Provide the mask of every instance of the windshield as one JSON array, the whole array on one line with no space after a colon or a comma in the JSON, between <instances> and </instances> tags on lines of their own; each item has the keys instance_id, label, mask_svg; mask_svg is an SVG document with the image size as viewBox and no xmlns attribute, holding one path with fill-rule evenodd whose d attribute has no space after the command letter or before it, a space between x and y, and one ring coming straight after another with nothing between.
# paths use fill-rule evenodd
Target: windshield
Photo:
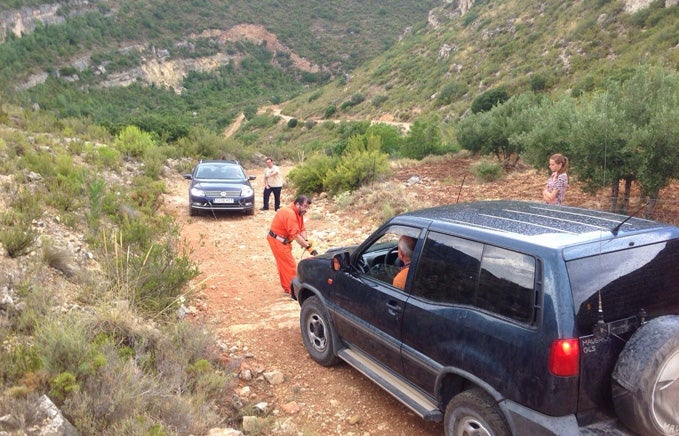
<instances>
[{"instance_id":1,"label":"windshield","mask_svg":"<svg viewBox=\"0 0 679 436\"><path fill-rule=\"evenodd\" d=\"M224 165L202 165L197 168L195 177L201 179L206 179L225 180L229 179L234 180L242 180L245 178L242 170L238 166Z\"/></svg>"}]
</instances>

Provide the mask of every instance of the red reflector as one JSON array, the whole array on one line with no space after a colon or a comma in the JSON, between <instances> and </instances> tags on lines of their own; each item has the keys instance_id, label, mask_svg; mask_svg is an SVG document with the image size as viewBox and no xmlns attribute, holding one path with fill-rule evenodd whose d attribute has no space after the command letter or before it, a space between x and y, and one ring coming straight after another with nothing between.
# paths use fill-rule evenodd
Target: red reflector
<instances>
[{"instance_id":1,"label":"red reflector","mask_svg":"<svg viewBox=\"0 0 679 436\"><path fill-rule=\"evenodd\" d=\"M579 373L579 343L578 339L561 339L552 342L550 350L548 366L549 371L555 375L560 376L577 376Z\"/></svg>"}]
</instances>

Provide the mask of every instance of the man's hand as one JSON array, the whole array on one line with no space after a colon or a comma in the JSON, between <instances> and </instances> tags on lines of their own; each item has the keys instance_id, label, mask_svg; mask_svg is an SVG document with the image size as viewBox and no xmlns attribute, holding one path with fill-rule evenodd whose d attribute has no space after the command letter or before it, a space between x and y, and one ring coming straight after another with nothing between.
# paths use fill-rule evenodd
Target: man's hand
<instances>
[{"instance_id":1,"label":"man's hand","mask_svg":"<svg viewBox=\"0 0 679 436\"><path fill-rule=\"evenodd\" d=\"M313 247L313 242L309 241L307 241L308 244L306 248L305 248L307 252L308 252L313 256L315 256L319 253Z\"/></svg>"}]
</instances>

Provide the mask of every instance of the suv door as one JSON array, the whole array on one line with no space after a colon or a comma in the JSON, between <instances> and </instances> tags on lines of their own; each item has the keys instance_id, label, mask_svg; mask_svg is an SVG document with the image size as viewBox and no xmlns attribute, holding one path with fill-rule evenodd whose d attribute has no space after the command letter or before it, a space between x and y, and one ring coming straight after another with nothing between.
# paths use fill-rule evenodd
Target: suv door
<instances>
[{"instance_id":1,"label":"suv door","mask_svg":"<svg viewBox=\"0 0 679 436\"><path fill-rule=\"evenodd\" d=\"M392 285L393 278L400 269L397 254L397 241L401 235L416 237L420 233L419 229L401 226L390 226L372 236L369 241L361 246L352 257L352 264L350 273L338 274L335 279L333 297L335 326L340 337L352 348L357 348L398 373L402 373L402 366L400 354L401 326L404 307L409 294Z\"/></svg>"},{"instance_id":2,"label":"suv door","mask_svg":"<svg viewBox=\"0 0 679 436\"><path fill-rule=\"evenodd\" d=\"M522 369L535 363L524 360L532 358L532 354L525 356L518 352L534 341L535 331L530 326L534 312L536 263L534 258L520 253L453 236L430 232L420 254L411 289L412 296L405 309L402 329L404 374L427 392L433 393L437 377L445 367L454 368L474 374L502 391L507 392L506 384L532 382L529 371L523 374Z\"/></svg>"}]
</instances>

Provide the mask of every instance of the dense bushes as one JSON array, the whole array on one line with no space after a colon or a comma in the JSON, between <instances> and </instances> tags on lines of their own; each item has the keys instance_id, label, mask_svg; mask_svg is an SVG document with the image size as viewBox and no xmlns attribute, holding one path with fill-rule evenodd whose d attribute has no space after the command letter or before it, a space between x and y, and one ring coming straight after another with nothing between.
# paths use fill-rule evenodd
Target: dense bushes
<instances>
[{"instance_id":1,"label":"dense bushes","mask_svg":"<svg viewBox=\"0 0 679 436\"><path fill-rule=\"evenodd\" d=\"M388 171L387 155L381 152L381 140L379 136L353 136L344 151L340 156L335 157L319 154L313 156L301 165L295 168L287 176L294 186L297 194L307 194L326 191L333 196L346 191L352 191L360 187L376 181Z\"/></svg>"}]
</instances>

